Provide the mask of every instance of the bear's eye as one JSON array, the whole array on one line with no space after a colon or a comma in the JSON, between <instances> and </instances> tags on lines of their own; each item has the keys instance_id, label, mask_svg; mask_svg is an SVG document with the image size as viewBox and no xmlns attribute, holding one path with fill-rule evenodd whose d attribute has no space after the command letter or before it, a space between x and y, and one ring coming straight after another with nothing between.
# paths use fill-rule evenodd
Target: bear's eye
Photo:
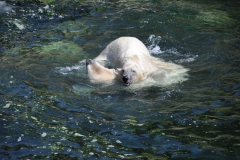
<instances>
[{"instance_id":1,"label":"bear's eye","mask_svg":"<svg viewBox=\"0 0 240 160\"><path fill-rule=\"evenodd\" d=\"M134 70L131 71L135 74L137 72Z\"/></svg>"},{"instance_id":2,"label":"bear's eye","mask_svg":"<svg viewBox=\"0 0 240 160\"><path fill-rule=\"evenodd\" d=\"M124 70L122 68L122 73L124 73Z\"/></svg>"}]
</instances>

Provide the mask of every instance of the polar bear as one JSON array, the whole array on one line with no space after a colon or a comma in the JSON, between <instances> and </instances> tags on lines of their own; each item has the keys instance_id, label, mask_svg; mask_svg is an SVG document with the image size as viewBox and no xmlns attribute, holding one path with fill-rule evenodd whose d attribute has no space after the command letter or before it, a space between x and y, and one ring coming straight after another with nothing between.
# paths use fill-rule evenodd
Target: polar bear
<instances>
[{"instance_id":1,"label":"polar bear","mask_svg":"<svg viewBox=\"0 0 240 160\"><path fill-rule=\"evenodd\" d=\"M117 78L118 80L118 74L117 70L113 69L109 69L102 66L97 62L90 59L87 59L86 61L86 65L87 73L88 77L92 83L113 83Z\"/></svg>"},{"instance_id":2,"label":"polar bear","mask_svg":"<svg viewBox=\"0 0 240 160\"><path fill-rule=\"evenodd\" d=\"M92 61L96 63L95 67L101 69L101 72L93 72L88 69L88 76L92 82L93 81L99 80L103 82L105 78L111 81L116 79L120 79L126 87L127 86L137 83L146 79L149 75L153 75L156 81L162 80L164 77L164 81L168 81L169 78L174 78L174 76L178 75L187 71L184 67L173 63L165 62L161 60L150 55L149 51L146 47L141 41L134 37L121 37L111 42L96 58ZM109 63L115 69L113 70L102 67ZM108 75L111 71L111 76Z\"/></svg>"}]
</instances>

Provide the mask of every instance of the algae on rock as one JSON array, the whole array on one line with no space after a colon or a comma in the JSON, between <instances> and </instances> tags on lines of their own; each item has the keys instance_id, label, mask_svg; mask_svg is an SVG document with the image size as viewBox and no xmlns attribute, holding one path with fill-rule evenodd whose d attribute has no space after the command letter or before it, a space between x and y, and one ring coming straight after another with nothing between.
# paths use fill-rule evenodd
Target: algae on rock
<instances>
[{"instance_id":1,"label":"algae on rock","mask_svg":"<svg viewBox=\"0 0 240 160\"><path fill-rule=\"evenodd\" d=\"M39 51L40 54L48 56L50 59L62 62L66 61L64 62L75 60L79 60L84 58L84 53L82 48L76 44L72 43L74 42L64 41L61 41L57 42L52 42L48 45L42 46Z\"/></svg>"}]
</instances>

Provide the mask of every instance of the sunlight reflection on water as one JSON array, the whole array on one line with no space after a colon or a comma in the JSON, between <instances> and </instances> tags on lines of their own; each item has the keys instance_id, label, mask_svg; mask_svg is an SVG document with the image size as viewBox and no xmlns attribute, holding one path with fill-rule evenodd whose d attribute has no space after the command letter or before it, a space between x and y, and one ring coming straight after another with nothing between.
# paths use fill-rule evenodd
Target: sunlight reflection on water
<instances>
[{"instance_id":1,"label":"sunlight reflection on water","mask_svg":"<svg viewBox=\"0 0 240 160\"><path fill-rule=\"evenodd\" d=\"M1 59L0 92L0 124L0 155L1 159L66 159L79 158L92 159L96 158L121 159L214 159L239 159L239 88L239 50L237 33L239 33L239 16L237 6L232 5L228 2L224 3L218 2L205 4L201 2L179 1L144 2L134 1L101 2L65 3L66 1L53 5L33 3L16 3L12 1L5 4L0 3L1 24L0 33L2 34L0 50ZM119 37L128 35L137 37L144 42L152 55L169 62L174 62L191 69L189 73L189 79L181 84L176 84L165 87L154 86L138 90L124 88L121 84L102 86L89 84L86 77L85 59L94 57L100 53L110 41Z\"/></svg>"}]
</instances>

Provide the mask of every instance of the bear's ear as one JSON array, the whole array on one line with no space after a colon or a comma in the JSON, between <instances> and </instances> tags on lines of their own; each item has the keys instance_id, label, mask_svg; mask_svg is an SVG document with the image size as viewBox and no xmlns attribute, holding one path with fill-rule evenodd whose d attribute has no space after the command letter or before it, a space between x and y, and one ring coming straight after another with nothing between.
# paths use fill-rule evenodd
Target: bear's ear
<instances>
[{"instance_id":1,"label":"bear's ear","mask_svg":"<svg viewBox=\"0 0 240 160\"><path fill-rule=\"evenodd\" d=\"M118 74L122 72L122 69L120 68L118 68L115 70L119 73Z\"/></svg>"},{"instance_id":2,"label":"bear's ear","mask_svg":"<svg viewBox=\"0 0 240 160\"><path fill-rule=\"evenodd\" d=\"M119 72L118 68L117 70L113 69L113 73L117 76L118 76L120 72Z\"/></svg>"},{"instance_id":3,"label":"bear's ear","mask_svg":"<svg viewBox=\"0 0 240 160\"><path fill-rule=\"evenodd\" d=\"M144 79L146 79L148 75L148 71L143 70L142 72L143 72Z\"/></svg>"},{"instance_id":4,"label":"bear's ear","mask_svg":"<svg viewBox=\"0 0 240 160\"><path fill-rule=\"evenodd\" d=\"M123 79L121 77L122 73L122 69L121 68L117 68L115 71L116 73L114 74L116 74L118 79Z\"/></svg>"}]
</instances>

